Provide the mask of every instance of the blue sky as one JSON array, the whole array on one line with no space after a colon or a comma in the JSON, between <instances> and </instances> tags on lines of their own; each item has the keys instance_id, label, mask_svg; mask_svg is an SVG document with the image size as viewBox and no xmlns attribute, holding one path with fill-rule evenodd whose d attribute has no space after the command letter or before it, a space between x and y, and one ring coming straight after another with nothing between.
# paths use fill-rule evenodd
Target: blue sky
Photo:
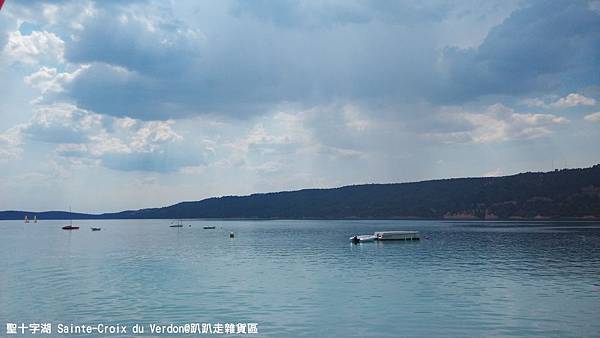
<instances>
[{"instance_id":1,"label":"blue sky","mask_svg":"<svg viewBox=\"0 0 600 338\"><path fill-rule=\"evenodd\" d=\"M290 1L7 1L0 13L0 209L51 210L73 207L76 211L99 212L158 206L215 196L367 183L398 182L465 176L494 176L564 167L582 167L600 163L600 1L376 1L364 0Z\"/></svg>"}]
</instances>

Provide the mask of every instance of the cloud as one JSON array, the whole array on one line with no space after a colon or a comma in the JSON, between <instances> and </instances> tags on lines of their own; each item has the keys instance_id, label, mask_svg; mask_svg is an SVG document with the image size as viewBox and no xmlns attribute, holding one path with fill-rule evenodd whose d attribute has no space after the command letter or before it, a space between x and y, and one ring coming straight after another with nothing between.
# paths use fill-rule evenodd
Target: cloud
<instances>
[{"instance_id":1,"label":"cloud","mask_svg":"<svg viewBox=\"0 0 600 338\"><path fill-rule=\"evenodd\" d=\"M105 114L121 117L126 116L150 120L190 115L190 110L197 110L193 105L199 102L198 97L207 99L198 67L202 56L204 36L198 31L188 27L182 22L175 19L163 8L157 11L148 10L135 4L118 8L94 7L92 14L81 23L81 29L74 32L73 40L67 46L65 54L68 62L78 64L90 64L80 72L67 87L67 94L81 107Z\"/></svg>"},{"instance_id":2,"label":"cloud","mask_svg":"<svg viewBox=\"0 0 600 338\"><path fill-rule=\"evenodd\" d=\"M146 11L136 6L115 10L111 8L105 9L101 7L96 9L92 15L84 22L81 30L76 32L73 41L67 45L66 56L70 62L79 63L102 63L119 66L140 73L159 75L164 77L178 75L185 71L185 67L202 55L201 44L204 37L200 32L189 28L183 23L170 16L168 11L162 10L157 13L150 11Z\"/></svg>"},{"instance_id":3,"label":"cloud","mask_svg":"<svg viewBox=\"0 0 600 338\"><path fill-rule=\"evenodd\" d=\"M305 131L296 116L285 113L276 113L274 118L256 122L243 136L225 144L229 154L223 163L229 166L241 166L251 168L258 168L274 157L283 158L292 156L300 150L311 145L312 141L311 137Z\"/></svg>"},{"instance_id":4,"label":"cloud","mask_svg":"<svg viewBox=\"0 0 600 338\"><path fill-rule=\"evenodd\" d=\"M51 91L57 90L81 108L118 117L127 116L143 120L176 119L199 115L216 114L245 118L266 113L272 106L285 102L303 103L308 106L325 105L341 99L375 105L426 101L457 104L475 101L486 95L504 94L521 96L531 92L568 90L566 82L578 88L595 83L599 69L596 60L600 52L599 16L585 3L556 1L527 3L490 31L480 45L464 49L443 44L447 39L440 33L448 23L467 16L486 17L498 4L487 4L484 11L473 7L473 3L455 4L439 1L423 4L411 1L390 3L375 1L330 1L319 3L296 1L283 1L276 3L234 1L204 7L186 20L175 16L174 5L139 2L108 3L102 2L58 2L48 5L68 14L78 23L73 27L59 16L45 15L47 22L37 25L46 29L61 27L61 36L69 37L60 49L67 65L90 65L75 74L54 66L28 80L42 90ZM57 74L72 75L67 84L48 83ZM55 74L46 72L54 67Z\"/></svg>"},{"instance_id":5,"label":"cloud","mask_svg":"<svg viewBox=\"0 0 600 338\"><path fill-rule=\"evenodd\" d=\"M88 65L82 65L71 73L67 72L59 73L56 68L52 68L43 66L37 71L29 75L24 78L25 83L32 87L40 90L42 94L49 92L59 93L64 91L64 86L68 84L76 78L81 72L89 67Z\"/></svg>"},{"instance_id":6,"label":"cloud","mask_svg":"<svg viewBox=\"0 0 600 338\"><path fill-rule=\"evenodd\" d=\"M596 104L596 102L594 99L586 97L580 94L575 93L571 93L564 97L551 104L550 106L558 108L565 108L574 107L580 105L592 106Z\"/></svg>"},{"instance_id":7,"label":"cloud","mask_svg":"<svg viewBox=\"0 0 600 338\"><path fill-rule=\"evenodd\" d=\"M512 109L500 104L496 104L488 107L483 113L462 112L460 113L447 113L446 118L453 119L466 123L466 130L427 133L423 133L425 137L446 143L490 143L514 140L525 140L534 139L546 136L552 133L552 127L558 125L564 124L569 122L566 118L551 114L543 114L517 113Z\"/></svg>"},{"instance_id":8,"label":"cloud","mask_svg":"<svg viewBox=\"0 0 600 338\"><path fill-rule=\"evenodd\" d=\"M586 121L593 122L600 122L600 112L596 112L585 116L584 118Z\"/></svg>"},{"instance_id":9,"label":"cloud","mask_svg":"<svg viewBox=\"0 0 600 338\"><path fill-rule=\"evenodd\" d=\"M465 5L450 5L444 1L421 4L417 2L384 3L372 1L310 3L298 1L282 1L275 5L258 2L234 2L211 6L185 21L175 16L173 8L142 3L127 3L117 6L94 2L83 7L87 15L77 17L78 26L69 28L69 39L63 48L66 63L90 65L61 86L63 95L84 109L119 117L127 116L141 120L177 119L210 114L246 118L267 113L273 106L286 102L301 103L309 106L326 105L339 100L373 105L423 101L457 103L474 101L485 95L498 94L522 95L534 91L561 89L564 77L581 86L589 84L599 69L592 56L598 54L599 34L595 29L598 15L582 4L568 2L532 3L518 10L491 31L479 46L465 49L441 45L446 38L439 35L447 21L477 10ZM570 27L551 34L553 27ZM211 20L222 25L215 28ZM211 7L226 8L220 12Z\"/></svg>"},{"instance_id":10,"label":"cloud","mask_svg":"<svg viewBox=\"0 0 600 338\"><path fill-rule=\"evenodd\" d=\"M141 152L151 152L156 150L159 146L163 144L182 140L182 136L176 133L172 128L174 121L171 120L167 121L152 121L142 124L139 129L137 129L131 138L131 148L136 151Z\"/></svg>"},{"instance_id":11,"label":"cloud","mask_svg":"<svg viewBox=\"0 0 600 338\"><path fill-rule=\"evenodd\" d=\"M61 145L56 151L60 156L71 157L76 157L99 160L102 165L111 169L126 171L144 171L167 172L176 171L183 167L197 165L204 161L202 153L192 152L193 148L180 142L183 138L172 129L173 121L154 121L144 122L131 119L113 119L109 130L105 129L89 135L86 143Z\"/></svg>"},{"instance_id":12,"label":"cloud","mask_svg":"<svg viewBox=\"0 0 600 338\"><path fill-rule=\"evenodd\" d=\"M423 36L415 37L410 29L400 25L387 26L387 20L378 19L367 25L350 20L347 27L336 26L325 32L317 30L296 31L275 29L243 15L239 17L226 16L221 18L227 28L216 30L203 22L216 19L209 17L198 17L195 25L173 18L169 10L131 5L109 10L100 6L94 8L91 15L81 22L81 29L73 31L73 38L66 46L65 57L69 63L90 64L89 68L83 71L66 87L65 94L82 108L119 117L126 116L147 120L181 118L197 115L216 114L245 118L266 113L273 105L285 102L303 102L310 106L328 102L334 97L384 98L409 97L421 86L420 79L431 77L431 63L435 62L434 43L428 28ZM348 6L339 1L316 11L332 14ZM372 11L384 16L385 10L375 3L370 5ZM312 9L306 15L317 16ZM395 43L398 39L404 41L402 46ZM412 8L412 4L405 6L405 10Z\"/></svg>"},{"instance_id":13,"label":"cloud","mask_svg":"<svg viewBox=\"0 0 600 338\"><path fill-rule=\"evenodd\" d=\"M550 98L529 98L520 100L519 103L530 107L546 108L547 109L552 108L556 108L561 109L570 108L582 105L585 106L593 106L596 104L596 100L577 93L571 93L563 97L557 99L553 94ZM549 103L546 101L550 101Z\"/></svg>"},{"instance_id":14,"label":"cloud","mask_svg":"<svg viewBox=\"0 0 600 338\"><path fill-rule=\"evenodd\" d=\"M23 150L19 147L22 142L22 140L19 127L13 127L4 132L5 133L0 133L0 160L13 159L17 159Z\"/></svg>"},{"instance_id":15,"label":"cloud","mask_svg":"<svg viewBox=\"0 0 600 338\"><path fill-rule=\"evenodd\" d=\"M19 125L9 132L0 135L0 147L3 158L16 155L15 147L26 142L43 142L54 145L56 154L66 158L87 160L116 170L133 171L157 171L162 172L175 171L182 167L196 165L203 162L205 154L202 148L197 148L192 144L182 143L183 137L173 129L174 121L142 121L129 118L113 118L82 109L68 103L59 103L51 105L44 105L36 107L35 113L28 123Z\"/></svg>"},{"instance_id":16,"label":"cloud","mask_svg":"<svg viewBox=\"0 0 600 338\"><path fill-rule=\"evenodd\" d=\"M304 110L298 107L283 105L275 111L254 119L253 125L237 132L234 140L223 144L224 148L215 150L226 155L214 165L230 168L234 167L258 174L267 176L285 172L290 170L300 162L304 165L313 161L336 161L344 159L357 158L365 155L365 149L356 149L356 136L370 137L367 135L375 125L373 121L366 119L357 107L351 105L339 106L317 106ZM327 114L329 110L336 110L335 119Z\"/></svg>"},{"instance_id":17,"label":"cloud","mask_svg":"<svg viewBox=\"0 0 600 338\"><path fill-rule=\"evenodd\" d=\"M26 135L31 140L53 143L80 143L85 142L88 138L90 133L93 133L101 127L102 121L102 116L78 108L70 104L64 103L40 106L36 107L34 115L28 123L22 126L21 132Z\"/></svg>"},{"instance_id":18,"label":"cloud","mask_svg":"<svg viewBox=\"0 0 600 338\"><path fill-rule=\"evenodd\" d=\"M66 92L74 99L78 106L105 114L120 117L128 116L136 118L142 117L149 120L162 118L167 119L169 115L163 112L168 108L168 104L163 101L163 97L159 87L155 87L151 79L146 78L135 72L119 66L99 63L94 63L81 70L66 86Z\"/></svg>"},{"instance_id":19,"label":"cloud","mask_svg":"<svg viewBox=\"0 0 600 338\"><path fill-rule=\"evenodd\" d=\"M563 89L573 86L583 87L596 84L598 79L595 74L600 73L600 67L597 61L600 56L600 16L594 12L582 1L535 1L514 12L502 23L491 30L481 45L476 48L463 49L451 47L446 48L438 66L444 76L437 90L433 92L432 99L448 102L465 102L481 96L494 94L521 95L531 92L545 92Z\"/></svg>"},{"instance_id":20,"label":"cloud","mask_svg":"<svg viewBox=\"0 0 600 338\"><path fill-rule=\"evenodd\" d=\"M22 35L20 31L16 31L10 33L2 51L3 61L9 64L19 62L30 65L45 62L62 62L64 57L65 42L53 33L45 31L34 31L29 35Z\"/></svg>"}]
</instances>

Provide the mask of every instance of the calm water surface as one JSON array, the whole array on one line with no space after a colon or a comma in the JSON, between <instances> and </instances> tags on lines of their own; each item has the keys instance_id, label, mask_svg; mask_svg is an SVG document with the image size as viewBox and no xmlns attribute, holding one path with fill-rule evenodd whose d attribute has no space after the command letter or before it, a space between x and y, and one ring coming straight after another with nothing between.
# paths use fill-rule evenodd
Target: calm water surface
<instances>
[{"instance_id":1,"label":"calm water surface","mask_svg":"<svg viewBox=\"0 0 600 338\"><path fill-rule=\"evenodd\" d=\"M600 336L600 223L448 222L430 221L185 221L185 228L169 228L169 220L111 220L107 221L77 221L82 230L69 232L60 229L64 221L44 221L37 224L9 221L0 221L0 335L6 335L5 322L94 324L203 323L258 323L259 336L345 337L482 336ZM387 242L353 245L348 242L350 235L402 229L420 230L424 238L419 242ZM217 225L217 230L203 230L202 225ZM90 232L91 225L102 227L101 232ZM227 238L230 231L235 232L235 239Z\"/></svg>"}]
</instances>

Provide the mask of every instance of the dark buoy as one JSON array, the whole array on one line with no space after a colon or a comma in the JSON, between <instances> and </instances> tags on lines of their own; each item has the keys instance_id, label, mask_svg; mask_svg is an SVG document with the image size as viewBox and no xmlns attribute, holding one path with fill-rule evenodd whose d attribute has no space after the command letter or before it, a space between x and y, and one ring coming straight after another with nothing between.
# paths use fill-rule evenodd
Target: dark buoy
<instances>
[{"instance_id":1,"label":"dark buoy","mask_svg":"<svg viewBox=\"0 0 600 338\"><path fill-rule=\"evenodd\" d=\"M235 233L231 232L230 231L229 238L234 238L234 234Z\"/></svg>"}]
</instances>

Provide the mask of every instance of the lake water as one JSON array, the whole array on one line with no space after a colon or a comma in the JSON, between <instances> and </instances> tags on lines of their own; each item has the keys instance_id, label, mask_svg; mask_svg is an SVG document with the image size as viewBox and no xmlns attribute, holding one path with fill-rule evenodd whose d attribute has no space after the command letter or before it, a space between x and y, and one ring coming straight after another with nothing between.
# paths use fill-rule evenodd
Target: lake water
<instances>
[{"instance_id":1,"label":"lake water","mask_svg":"<svg viewBox=\"0 0 600 338\"><path fill-rule=\"evenodd\" d=\"M154 323L257 323L258 337L288 337L539 336L600 336L600 223L457 222L411 221L185 221L185 228L169 228L169 220L109 220L105 221L76 221L82 230L68 232L60 229L65 221L43 221L36 224L13 221L0 221L0 335L6 335L6 323L52 323L53 337L58 324L146 324L144 335L132 335L130 326L125 336L152 336L147 325ZM416 242L380 242L352 245L347 239L354 234L367 234L379 230L420 230L423 240ZM216 230L203 230L202 225L217 225ZM100 232L89 231L91 225L102 227ZM234 240L228 237L230 230L236 234Z\"/></svg>"}]
</instances>

